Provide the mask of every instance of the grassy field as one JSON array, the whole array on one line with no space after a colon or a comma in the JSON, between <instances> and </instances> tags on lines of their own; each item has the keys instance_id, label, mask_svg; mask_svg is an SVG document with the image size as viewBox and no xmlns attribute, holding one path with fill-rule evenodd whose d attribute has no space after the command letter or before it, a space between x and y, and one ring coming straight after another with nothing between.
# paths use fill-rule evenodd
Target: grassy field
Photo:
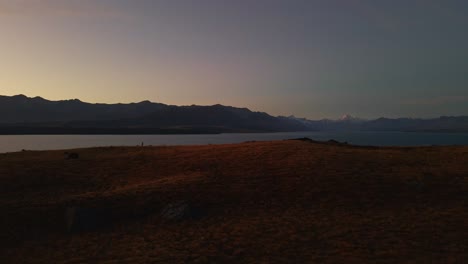
<instances>
[{"instance_id":1,"label":"grassy field","mask_svg":"<svg viewBox=\"0 0 468 264\"><path fill-rule=\"evenodd\" d=\"M0 155L0 263L181 263L185 262L216 263L462 263L468 260L468 147L377 148L315 143L299 140L219 145L163 147L116 147L67 150L79 154L78 159L67 159L63 151L28 151Z\"/></svg>"}]
</instances>

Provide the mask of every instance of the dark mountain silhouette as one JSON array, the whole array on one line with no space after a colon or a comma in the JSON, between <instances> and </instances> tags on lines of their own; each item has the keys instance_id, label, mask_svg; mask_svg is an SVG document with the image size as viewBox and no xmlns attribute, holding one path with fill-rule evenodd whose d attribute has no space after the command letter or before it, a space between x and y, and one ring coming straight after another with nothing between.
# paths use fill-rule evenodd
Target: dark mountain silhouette
<instances>
[{"instance_id":1,"label":"dark mountain silhouette","mask_svg":"<svg viewBox=\"0 0 468 264\"><path fill-rule=\"evenodd\" d=\"M309 130L330 131L382 131L419 132L468 132L468 116L463 116L451 117L443 116L438 118L426 119L400 118L395 119L385 118L381 118L374 120L367 120L356 118L349 116L345 116L344 118L337 120L331 120L327 119L319 120L310 120L302 118L288 117L291 119L296 120L307 126Z\"/></svg>"},{"instance_id":2,"label":"dark mountain silhouette","mask_svg":"<svg viewBox=\"0 0 468 264\"><path fill-rule=\"evenodd\" d=\"M468 116L464 116L452 117L442 116L442 117L431 119L418 119L402 118L396 119L380 118L376 120L370 121L362 124L362 130L383 131L427 131L440 132L444 131L451 132L468 132Z\"/></svg>"},{"instance_id":3,"label":"dark mountain silhouette","mask_svg":"<svg viewBox=\"0 0 468 264\"><path fill-rule=\"evenodd\" d=\"M281 132L304 131L417 131L440 132L468 132L468 116L450 117L442 117L431 119L422 119L400 118L396 119L382 118L374 120L366 120L347 115L337 120L309 120L304 118L288 117L275 117L262 112L254 112L246 108L239 108L221 105L203 106L194 105L188 106L177 106L145 101L139 103L121 104L93 104L75 100L51 101L38 97L30 98L23 95L16 96L0 96L0 134L157 134L251 132Z\"/></svg>"},{"instance_id":4,"label":"dark mountain silhouette","mask_svg":"<svg viewBox=\"0 0 468 264\"><path fill-rule=\"evenodd\" d=\"M139 103L123 104L93 104L82 102L80 100L50 101L40 97L30 98L23 95L11 96L0 96L0 112L5 114L0 116L0 134L103 134L114 133L118 134L145 133L210 133L233 132L262 132L301 131L309 129L300 122L288 118L274 117L262 112L253 112L246 108L238 108L220 105L206 106L176 106L144 101Z\"/></svg>"},{"instance_id":5,"label":"dark mountain silhouette","mask_svg":"<svg viewBox=\"0 0 468 264\"><path fill-rule=\"evenodd\" d=\"M11 96L13 97L4 96L0 96L0 113L6 113L0 116L0 123L19 123L42 122L72 121L81 120L106 120L132 118L136 118L146 114L160 110L168 106L162 104L146 101L138 103L124 104L93 104L82 102L79 99L58 101L51 101L38 97L30 98L23 95Z\"/></svg>"}]
</instances>

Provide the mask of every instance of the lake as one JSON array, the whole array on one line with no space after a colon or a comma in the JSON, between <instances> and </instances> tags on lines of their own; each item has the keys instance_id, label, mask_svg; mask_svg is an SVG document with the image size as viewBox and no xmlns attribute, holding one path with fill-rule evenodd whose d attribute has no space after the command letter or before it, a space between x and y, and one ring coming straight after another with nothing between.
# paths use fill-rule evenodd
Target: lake
<instances>
[{"instance_id":1,"label":"lake","mask_svg":"<svg viewBox=\"0 0 468 264\"><path fill-rule=\"evenodd\" d=\"M23 149L30 150L48 150L92 147L103 146L131 146L140 145L143 141L145 145L189 145L239 143L247 141L259 141L280 140L307 137L316 140L324 141L332 139L339 141L345 141L351 144L358 145L391 146L417 146L440 145L468 145L468 133L430 133L408 132L293 132L289 133L239 133L207 135L0 135L0 152L15 152Z\"/></svg>"}]
</instances>

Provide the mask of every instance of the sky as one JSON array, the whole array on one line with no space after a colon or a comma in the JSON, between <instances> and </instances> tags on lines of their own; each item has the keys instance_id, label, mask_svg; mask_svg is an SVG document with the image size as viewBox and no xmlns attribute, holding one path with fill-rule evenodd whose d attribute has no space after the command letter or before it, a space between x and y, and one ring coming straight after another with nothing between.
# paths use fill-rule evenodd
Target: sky
<instances>
[{"instance_id":1,"label":"sky","mask_svg":"<svg viewBox=\"0 0 468 264\"><path fill-rule=\"evenodd\" d=\"M108 103L150 101L179 105L205 105L220 104L244 107L277 115L293 115L312 119L335 118L348 114L365 118L390 117L435 117L443 115L468 115L468 0L190 0L0 0L0 95L22 94L56 100L78 98L83 101Z\"/></svg>"}]
</instances>

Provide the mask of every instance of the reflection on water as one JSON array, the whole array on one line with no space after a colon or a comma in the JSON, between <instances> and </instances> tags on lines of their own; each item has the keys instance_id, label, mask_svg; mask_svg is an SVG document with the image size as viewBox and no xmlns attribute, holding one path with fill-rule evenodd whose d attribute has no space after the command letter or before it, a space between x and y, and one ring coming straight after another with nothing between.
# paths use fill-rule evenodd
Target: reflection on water
<instances>
[{"instance_id":1,"label":"reflection on water","mask_svg":"<svg viewBox=\"0 0 468 264\"><path fill-rule=\"evenodd\" d=\"M447 145L468 145L468 133L427 133L405 132L294 132L292 133L255 133L233 134L201 135L24 135L0 136L0 152L12 152L19 151L23 149L30 150L40 150L63 149L103 146L128 146L141 145L142 141L146 145L189 145L238 143L248 141L260 141L279 140L306 137L316 140L323 141L333 139L340 141L345 141L351 144L360 145L391 146Z\"/></svg>"}]
</instances>

